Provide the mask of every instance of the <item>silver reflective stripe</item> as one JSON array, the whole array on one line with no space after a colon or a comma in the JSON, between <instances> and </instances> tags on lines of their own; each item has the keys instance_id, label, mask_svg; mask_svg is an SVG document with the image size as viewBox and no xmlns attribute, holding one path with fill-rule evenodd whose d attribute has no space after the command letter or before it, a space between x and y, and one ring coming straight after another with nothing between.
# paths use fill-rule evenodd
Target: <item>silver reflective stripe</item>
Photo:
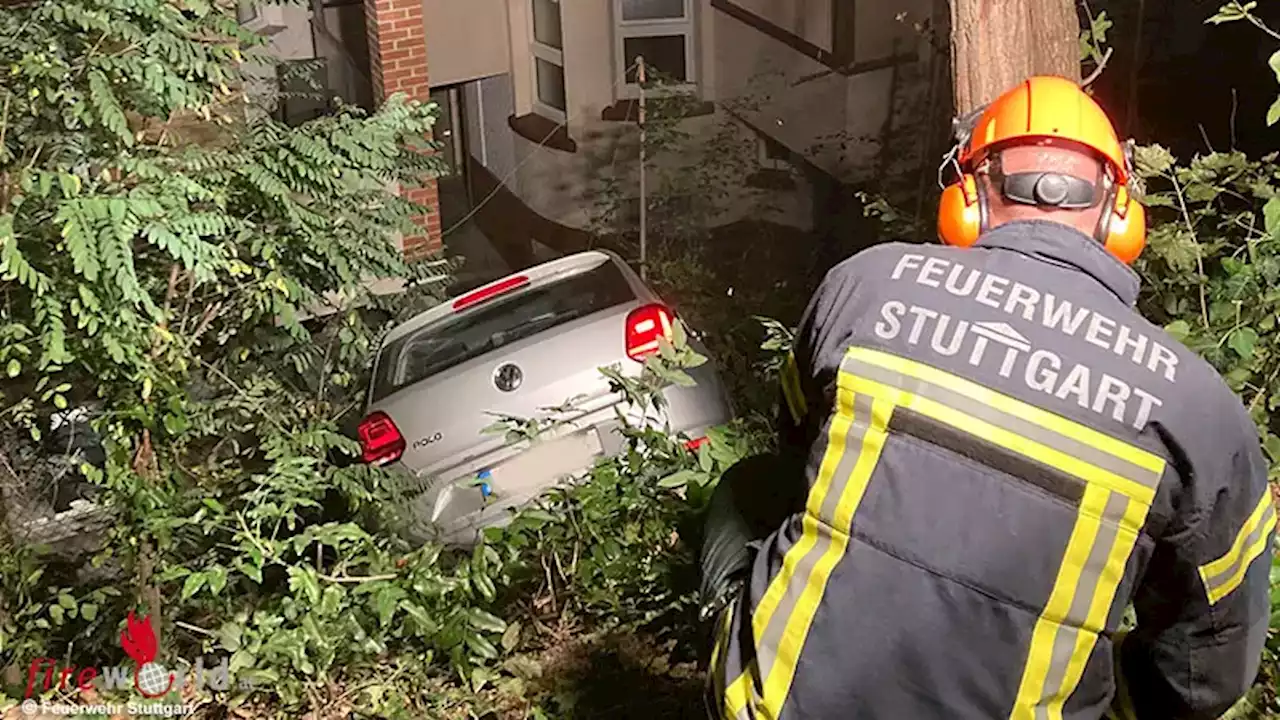
<instances>
[{"instance_id":1,"label":"silver reflective stripe","mask_svg":"<svg viewBox=\"0 0 1280 720\"><path fill-rule=\"evenodd\" d=\"M1065 621L1057 627L1053 640L1050 663L1043 686L1041 701L1035 708L1035 720L1049 720L1047 701L1061 689L1080 632L1086 622L1089 610L1116 540L1118 532L1130 500L1120 493L1110 492L1102 513L1102 519L1076 587Z\"/></svg>"},{"instance_id":2,"label":"silver reflective stripe","mask_svg":"<svg viewBox=\"0 0 1280 720\"><path fill-rule=\"evenodd\" d=\"M842 364L843 372L926 398L1010 432L1084 461L1113 474L1135 482L1154 491L1158 488L1161 475L1092 446L1002 411L969 397L927 381L874 365L847 355Z\"/></svg>"},{"instance_id":3,"label":"silver reflective stripe","mask_svg":"<svg viewBox=\"0 0 1280 720\"><path fill-rule=\"evenodd\" d=\"M774 664L784 631L808 585L807 580L817 562L826 554L833 544L832 529L837 505L845 491L860 456L864 437L871 423L873 398L862 394L854 394L853 417L845 434L843 450L824 497L818 520L817 541L799 561L782 598L757 642L757 655L761 681L766 682ZM846 534L852 531L847 527L837 529Z\"/></svg>"}]
</instances>

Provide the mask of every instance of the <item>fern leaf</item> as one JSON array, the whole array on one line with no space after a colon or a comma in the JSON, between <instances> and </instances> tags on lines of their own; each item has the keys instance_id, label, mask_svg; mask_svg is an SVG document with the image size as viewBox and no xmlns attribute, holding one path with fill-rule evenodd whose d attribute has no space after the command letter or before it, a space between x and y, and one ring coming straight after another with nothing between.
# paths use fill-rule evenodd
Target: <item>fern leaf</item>
<instances>
[{"instance_id":1,"label":"fern leaf","mask_svg":"<svg viewBox=\"0 0 1280 720\"><path fill-rule=\"evenodd\" d=\"M98 247L94 233L92 221L79 211L79 202L67 202L60 206L55 217L55 223L61 223L61 234L66 243L76 272L92 283L97 279L100 268L98 256Z\"/></svg>"},{"instance_id":2,"label":"fern leaf","mask_svg":"<svg viewBox=\"0 0 1280 720\"><path fill-rule=\"evenodd\" d=\"M127 146L133 146L134 138L129 129L126 117L105 75L100 71L95 69L90 71L88 75L90 94L90 99L97 113L98 119L102 126L113 133Z\"/></svg>"}]
</instances>

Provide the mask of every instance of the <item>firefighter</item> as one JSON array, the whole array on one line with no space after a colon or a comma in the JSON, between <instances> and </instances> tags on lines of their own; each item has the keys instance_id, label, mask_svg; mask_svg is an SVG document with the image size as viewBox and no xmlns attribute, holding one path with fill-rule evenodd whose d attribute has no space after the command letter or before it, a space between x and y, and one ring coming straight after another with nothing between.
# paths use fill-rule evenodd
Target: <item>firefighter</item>
<instances>
[{"instance_id":1,"label":"firefighter","mask_svg":"<svg viewBox=\"0 0 1280 720\"><path fill-rule=\"evenodd\" d=\"M704 616L715 620L708 697L712 717L799 720L1183 719L1216 718L1246 692L1258 669L1269 618L1268 572L1276 517L1256 429L1244 407L1212 368L1134 310L1140 282L1130 266L1145 245L1144 209L1129 193L1133 143L1121 143L1102 109L1072 81L1034 76L962 123L946 165L959 171L939 201L939 245L881 244L844 261L826 274L803 316L782 381L779 455L747 460L727 473L713 497L702 552ZM1132 606L1137 627L1124 621Z\"/></svg>"}]
</instances>

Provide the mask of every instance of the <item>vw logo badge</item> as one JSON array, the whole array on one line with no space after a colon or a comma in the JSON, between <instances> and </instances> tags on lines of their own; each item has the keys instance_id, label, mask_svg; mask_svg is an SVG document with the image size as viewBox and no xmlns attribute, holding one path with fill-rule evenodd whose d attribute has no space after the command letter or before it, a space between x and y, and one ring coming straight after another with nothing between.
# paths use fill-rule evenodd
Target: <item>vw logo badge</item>
<instances>
[{"instance_id":1,"label":"vw logo badge","mask_svg":"<svg viewBox=\"0 0 1280 720\"><path fill-rule=\"evenodd\" d=\"M494 384L500 391L509 392L516 390L521 385L523 378L523 373L519 367L513 364L508 363L501 366L495 371L494 378Z\"/></svg>"}]
</instances>

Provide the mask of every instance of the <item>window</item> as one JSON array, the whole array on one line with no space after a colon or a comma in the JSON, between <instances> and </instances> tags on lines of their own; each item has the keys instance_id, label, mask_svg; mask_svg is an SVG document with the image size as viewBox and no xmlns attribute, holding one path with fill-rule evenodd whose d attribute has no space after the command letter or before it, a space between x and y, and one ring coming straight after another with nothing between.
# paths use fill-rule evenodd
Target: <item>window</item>
<instances>
[{"instance_id":1,"label":"window","mask_svg":"<svg viewBox=\"0 0 1280 720\"><path fill-rule=\"evenodd\" d=\"M759 161L762 168L773 170L787 171L789 169L790 153L784 146L766 137L761 136L758 140L759 152Z\"/></svg>"},{"instance_id":2,"label":"window","mask_svg":"<svg viewBox=\"0 0 1280 720\"><path fill-rule=\"evenodd\" d=\"M508 294L392 341L378 354L374 399L379 400L405 387L558 326L634 301L636 296L622 273L611 260L596 266L544 284Z\"/></svg>"},{"instance_id":3,"label":"window","mask_svg":"<svg viewBox=\"0 0 1280 720\"><path fill-rule=\"evenodd\" d=\"M532 4L533 30L532 54L534 63L535 107L539 112L549 118L562 123L566 121L567 102L563 64L563 38L559 0L530 0Z\"/></svg>"},{"instance_id":4,"label":"window","mask_svg":"<svg viewBox=\"0 0 1280 720\"><path fill-rule=\"evenodd\" d=\"M665 79L674 83L677 89L687 89L696 84L696 74L693 7L691 0L614 0L616 64L622 97L634 97L639 94L637 57L643 57L646 65L646 81Z\"/></svg>"}]
</instances>

